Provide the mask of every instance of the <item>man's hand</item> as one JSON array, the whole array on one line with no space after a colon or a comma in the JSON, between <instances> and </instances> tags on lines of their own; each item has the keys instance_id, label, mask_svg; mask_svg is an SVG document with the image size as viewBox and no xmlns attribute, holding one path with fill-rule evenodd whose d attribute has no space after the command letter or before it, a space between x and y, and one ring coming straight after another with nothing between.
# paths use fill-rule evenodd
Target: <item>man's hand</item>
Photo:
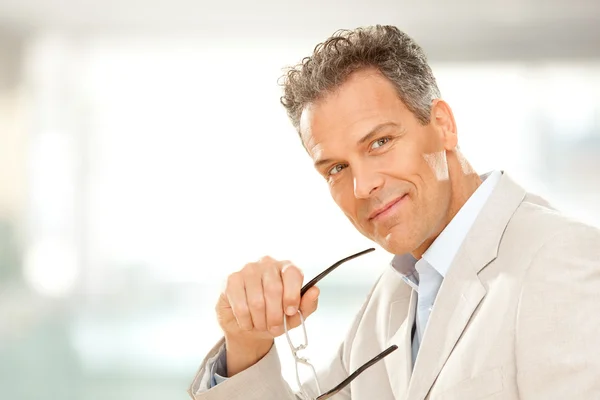
<instances>
[{"instance_id":1,"label":"man's hand","mask_svg":"<svg viewBox=\"0 0 600 400\"><path fill-rule=\"evenodd\" d=\"M310 288L301 299L300 293L303 282L303 272L289 261L279 261L267 256L254 263L250 263L228 277L226 287L220 297L216 307L217 317L226 340L228 376L232 376L253 365L268 353L273 344L274 338L284 334L283 319L285 311L289 330L300 325L300 317L297 312L299 308L305 318L312 314L317 309L319 292L317 287Z\"/></svg>"}]
</instances>

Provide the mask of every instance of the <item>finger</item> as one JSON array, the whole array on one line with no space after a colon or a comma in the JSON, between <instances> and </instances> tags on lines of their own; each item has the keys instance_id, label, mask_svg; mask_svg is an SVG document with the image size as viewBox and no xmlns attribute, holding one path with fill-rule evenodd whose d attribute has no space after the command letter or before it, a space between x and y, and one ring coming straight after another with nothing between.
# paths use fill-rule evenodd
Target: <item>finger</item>
<instances>
[{"instance_id":1,"label":"finger","mask_svg":"<svg viewBox=\"0 0 600 400\"><path fill-rule=\"evenodd\" d=\"M282 268L281 273L283 284L283 309L288 316L295 315L300 305L300 292L303 281L303 272L293 264L289 263Z\"/></svg>"},{"instance_id":2,"label":"finger","mask_svg":"<svg viewBox=\"0 0 600 400\"><path fill-rule=\"evenodd\" d=\"M311 315L318 307L318 299L320 292L318 287L314 286L305 293L301 300L300 309L304 318L305 319ZM294 314L296 315L286 317L286 321L289 329L293 329L300 325L301 321L298 313Z\"/></svg>"},{"instance_id":3,"label":"finger","mask_svg":"<svg viewBox=\"0 0 600 400\"><path fill-rule=\"evenodd\" d=\"M318 305L318 300L320 293L318 286L314 286L308 290L302 297L300 305L300 309L304 317L306 318L312 314L317 309Z\"/></svg>"},{"instance_id":4,"label":"finger","mask_svg":"<svg viewBox=\"0 0 600 400\"><path fill-rule=\"evenodd\" d=\"M263 290L266 308L266 322L267 328L272 334L277 335L280 331L283 324L283 310L282 306L283 286L280 270L274 266L265 270L262 280Z\"/></svg>"},{"instance_id":5,"label":"finger","mask_svg":"<svg viewBox=\"0 0 600 400\"><path fill-rule=\"evenodd\" d=\"M246 295L243 278L238 272L228 276L226 288L226 295L234 316L236 318L238 326L243 330L253 330L253 324L249 308L246 299Z\"/></svg>"},{"instance_id":6,"label":"finger","mask_svg":"<svg viewBox=\"0 0 600 400\"><path fill-rule=\"evenodd\" d=\"M249 307L253 325L255 330L262 331L266 331L266 309L261 276L253 272L245 275L245 282L246 300Z\"/></svg>"}]
</instances>

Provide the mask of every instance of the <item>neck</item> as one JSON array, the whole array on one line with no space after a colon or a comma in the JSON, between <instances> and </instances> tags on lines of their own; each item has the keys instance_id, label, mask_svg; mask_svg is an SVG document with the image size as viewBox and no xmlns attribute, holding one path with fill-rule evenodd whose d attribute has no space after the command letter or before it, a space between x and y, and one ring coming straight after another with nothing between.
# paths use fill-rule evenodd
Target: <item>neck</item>
<instances>
[{"instance_id":1,"label":"neck","mask_svg":"<svg viewBox=\"0 0 600 400\"><path fill-rule=\"evenodd\" d=\"M425 252L455 216L471 196L481 184L482 180L465 158L458 150L450 152L447 152L447 159L449 176L450 194L451 197L448 209L442 222L436 230L434 235L428 239L418 248L411 253L415 259L420 259Z\"/></svg>"}]
</instances>

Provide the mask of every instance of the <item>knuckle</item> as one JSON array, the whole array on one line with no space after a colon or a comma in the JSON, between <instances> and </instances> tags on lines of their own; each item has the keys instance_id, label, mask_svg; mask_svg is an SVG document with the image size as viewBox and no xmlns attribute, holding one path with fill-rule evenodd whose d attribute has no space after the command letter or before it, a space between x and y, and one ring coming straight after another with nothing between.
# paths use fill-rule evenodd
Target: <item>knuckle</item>
<instances>
[{"instance_id":1,"label":"knuckle","mask_svg":"<svg viewBox=\"0 0 600 400\"><path fill-rule=\"evenodd\" d=\"M246 321L242 321L244 322L240 322L239 325L241 329L246 331L250 331L253 329L253 325L250 322Z\"/></svg>"},{"instance_id":2,"label":"knuckle","mask_svg":"<svg viewBox=\"0 0 600 400\"><path fill-rule=\"evenodd\" d=\"M265 308L265 304L264 299L256 298L249 300L249 302L250 308L256 310L264 310Z\"/></svg>"},{"instance_id":3,"label":"knuckle","mask_svg":"<svg viewBox=\"0 0 600 400\"><path fill-rule=\"evenodd\" d=\"M300 277L302 278L304 277L304 273L302 269L294 265L294 267Z\"/></svg>"},{"instance_id":4,"label":"knuckle","mask_svg":"<svg viewBox=\"0 0 600 400\"><path fill-rule=\"evenodd\" d=\"M282 269L283 272L296 274L297 275L302 278L304 277L304 273L303 272L299 267L294 264L290 262L287 262Z\"/></svg>"},{"instance_id":5,"label":"knuckle","mask_svg":"<svg viewBox=\"0 0 600 400\"><path fill-rule=\"evenodd\" d=\"M269 325L272 326L278 326L283 324L283 313L281 312L272 312L269 318Z\"/></svg>"},{"instance_id":6,"label":"knuckle","mask_svg":"<svg viewBox=\"0 0 600 400\"><path fill-rule=\"evenodd\" d=\"M246 303L239 303L237 304L232 304L232 308L234 313L237 317L245 317L245 316L249 315L249 309Z\"/></svg>"},{"instance_id":7,"label":"knuckle","mask_svg":"<svg viewBox=\"0 0 600 400\"><path fill-rule=\"evenodd\" d=\"M281 282L279 281L271 281L269 282L265 282L264 285L264 290L266 295L272 297L277 297L281 298L281 297L283 293L283 286Z\"/></svg>"},{"instance_id":8,"label":"knuckle","mask_svg":"<svg viewBox=\"0 0 600 400\"><path fill-rule=\"evenodd\" d=\"M279 326L283 325L283 318L280 314L280 316L276 318L274 317L270 319L269 320L269 328L279 327Z\"/></svg>"},{"instance_id":9,"label":"knuckle","mask_svg":"<svg viewBox=\"0 0 600 400\"><path fill-rule=\"evenodd\" d=\"M299 301L300 299L300 288L298 285L294 284L288 283L285 288L283 295L284 302L285 301Z\"/></svg>"},{"instance_id":10,"label":"knuckle","mask_svg":"<svg viewBox=\"0 0 600 400\"><path fill-rule=\"evenodd\" d=\"M255 263L248 263L242 268L241 273L245 276L251 275L252 274L256 272L257 268L257 264Z\"/></svg>"},{"instance_id":11,"label":"knuckle","mask_svg":"<svg viewBox=\"0 0 600 400\"><path fill-rule=\"evenodd\" d=\"M271 256L267 255L264 256L259 259L260 264L261 263L273 263L271 262L275 261Z\"/></svg>"},{"instance_id":12,"label":"knuckle","mask_svg":"<svg viewBox=\"0 0 600 400\"><path fill-rule=\"evenodd\" d=\"M239 273L235 272L237 273L233 273L228 276L226 282L226 290L229 291L234 286L238 283L240 278Z\"/></svg>"},{"instance_id":13,"label":"knuckle","mask_svg":"<svg viewBox=\"0 0 600 400\"><path fill-rule=\"evenodd\" d=\"M254 321L254 326L257 330L264 331L267 329L266 322L265 323L264 319L259 319L261 320Z\"/></svg>"},{"instance_id":14,"label":"knuckle","mask_svg":"<svg viewBox=\"0 0 600 400\"><path fill-rule=\"evenodd\" d=\"M297 305L300 303L299 292L296 296L296 294L287 294L284 298L284 303L290 305Z\"/></svg>"}]
</instances>

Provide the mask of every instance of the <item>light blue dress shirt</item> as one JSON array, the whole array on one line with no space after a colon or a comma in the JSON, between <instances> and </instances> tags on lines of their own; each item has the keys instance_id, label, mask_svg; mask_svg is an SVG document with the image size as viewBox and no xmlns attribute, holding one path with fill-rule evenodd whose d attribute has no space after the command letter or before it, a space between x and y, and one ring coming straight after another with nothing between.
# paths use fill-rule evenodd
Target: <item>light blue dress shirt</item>
<instances>
[{"instance_id":1,"label":"light blue dress shirt","mask_svg":"<svg viewBox=\"0 0 600 400\"><path fill-rule=\"evenodd\" d=\"M424 336L430 315L433 309L436 297L446 275L459 249L476 219L503 174L499 171L495 171L482 176L483 182L458 212L418 261L413 258L410 254L397 256L391 262L392 267L402 274L403 280L417 292L417 300L415 320L416 328L412 343L412 361L414 366L419 349Z\"/></svg>"},{"instance_id":2,"label":"light blue dress shirt","mask_svg":"<svg viewBox=\"0 0 600 400\"><path fill-rule=\"evenodd\" d=\"M503 174L499 171L495 171L482 176L483 182L467 201L419 260L415 260L410 254L395 256L391 263L392 267L402 274L403 280L417 292L416 318L415 319L416 329L412 344L412 362L414 366L420 345L425 334L428 321L434 305L437 294L450 267L459 249L476 219ZM210 388L226 380L226 362L225 351L222 351L212 365L212 378Z\"/></svg>"}]
</instances>

